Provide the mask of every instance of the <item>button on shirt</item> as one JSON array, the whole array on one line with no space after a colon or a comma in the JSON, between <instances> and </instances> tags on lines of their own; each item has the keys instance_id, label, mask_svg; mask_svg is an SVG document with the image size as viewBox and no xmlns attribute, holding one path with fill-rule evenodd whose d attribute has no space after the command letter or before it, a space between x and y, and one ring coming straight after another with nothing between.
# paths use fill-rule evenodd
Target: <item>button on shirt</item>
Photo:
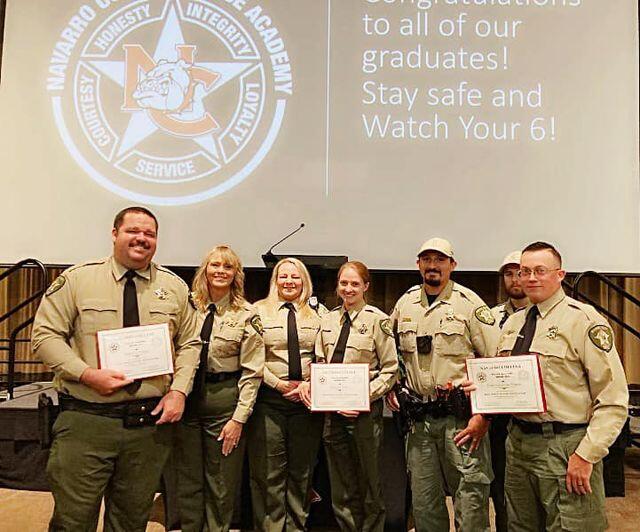
<instances>
[{"instance_id":1,"label":"button on shirt","mask_svg":"<svg viewBox=\"0 0 640 532\"><path fill-rule=\"evenodd\" d=\"M265 356L264 383L275 389L280 380L289 380L289 370L287 337L288 315L289 311L284 305L284 301L273 301L265 299L255 303L261 318L264 330L263 334L266 352ZM320 329L321 318L319 313L307 306L301 308L294 302L303 380L310 380L310 364L315 361L315 347L316 337Z\"/></svg>"},{"instance_id":2,"label":"button on shirt","mask_svg":"<svg viewBox=\"0 0 640 532\"><path fill-rule=\"evenodd\" d=\"M143 379L140 387L133 396L122 389L106 397L78 381L86 368L99 368L96 337L97 331L121 328L123 323L123 295L126 269L112 257L74 266L64 271L44 297L37 312L33 328L32 343L34 351L55 373L54 386L59 391L88 402L107 403L162 396L171 388L186 394L190 392L199 359L200 342L195 313L188 300L188 286L171 271L152 263L146 270L138 271L135 279L139 311L140 325L168 323L174 352L174 374Z\"/></svg>"},{"instance_id":3,"label":"button on shirt","mask_svg":"<svg viewBox=\"0 0 640 532\"><path fill-rule=\"evenodd\" d=\"M241 376L238 383L239 393L238 403L232 418L241 423L245 423L251 414L263 376L265 353L263 338L255 321L258 317L256 307L244 301L239 308L231 307L228 294L221 300L216 302L216 310L209 347L207 371L215 373L241 371ZM200 330L206 316L206 312L198 312L198 330Z\"/></svg>"},{"instance_id":4,"label":"button on shirt","mask_svg":"<svg viewBox=\"0 0 640 532\"><path fill-rule=\"evenodd\" d=\"M568 297L560 289L546 301L537 304L540 313L530 351L539 355L547 407L547 412L543 414L518 414L517 417L530 422L541 422L556 421L568 423L589 423L586 435L575 452L587 461L595 463L606 455L609 447L617 437L627 417L628 392L623 367L613 341L613 335L607 321L592 307ZM512 350L526 318L529 305L525 311L517 312L508 319L503 328L498 347L499 354L504 355ZM598 335L604 333L605 337L601 340Z\"/></svg>"},{"instance_id":5,"label":"button on shirt","mask_svg":"<svg viewBox=\"0 0 640 532\"><path fill-rule=\"evenodd\" d=\"M481 298L472 291L450 280L430 306L424 288L420 285L409 289L398 301L391 315L391 323L398 335L400 349L407 372L408 385L414 391L423 396L434 396L436 386L446 386L449 381L458 386L466 377L466 358L494 356L499 333L497 322ZM431 353L420 353L418 349L417 337L432 336Z\"/></svg>"},{"instance_id":6,"label":"button on shirt","mask_svg":"<svg viewBox=\"0 0 640 532\"><path fill-rule=\"evenodd\" d=\"M358 308L352 309L349 313L352 323L345 351L343 363L369 363L370 389L370 398L372 402L383 396L393 387L397 378L398 362L395 341L391 333L387 315L375 307L364 304ZM332 362L331 357L342 327L343 315L345 311L343 307L338 307L322 317L321 330L316 342L316 356L319 362ZM383 324L386 328L388 333L384 331Z\"/></svg>"}]
</instances>

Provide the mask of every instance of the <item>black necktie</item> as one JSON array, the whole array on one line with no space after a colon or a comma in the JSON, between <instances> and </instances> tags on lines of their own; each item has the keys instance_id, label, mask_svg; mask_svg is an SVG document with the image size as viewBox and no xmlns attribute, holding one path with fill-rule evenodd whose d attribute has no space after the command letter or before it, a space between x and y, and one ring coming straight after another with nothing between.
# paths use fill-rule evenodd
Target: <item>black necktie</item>
<instances>
[{"instance_id":1,"label":"black necktie","mask_svg":"<svg viewBox=\"0 0 640 532\"><path fill-rule=\"evenodd\" d=\"M535 333L537 316L540 314L538 308L535 304L529 310L524 324L520 330L515 344L510 354L514 356L528 353Z\"/></svg>"},{"instance_id":2,"label":"black necktie","mask_svg":"<svg viewBox=\"0 0 640 532\"><path fill-rule=\"evenodd\" d=\"M134 270L128 270L125 274L126 282L124 287L123 300L123 328L137 326L140 324L138 307L136 286L134 280L137 274ZM141 385L141 379L137 379L123 388L130 394L135 394L139 389Z\"/></svg>"},{"instance_id":3,"label":"black necktie","mask_svg":"<svg viewBox=\"0 0 640 532\"><path fill-rule=\"evenodd\" d=\"M136 286L134 280L137 274L134 270L128 270L125 274L126 279L127 279L124 287L123 304L123 327L137 326L140 324L139 317L137 297Z\"/></svg>"},{"instance_id":4,"label":"black necktie","mask_svg":"<svg viewBox=\"0 0 640 532\"><path fill-rule=\"evenodd\" d=\"M284 307L288 308L287 335L288 359L288 367L289 380L299 381L302 380L302 373L300 351L295 310L293 303L287 302Z\"/></svg>"},{"instance_id":5,"label":"black necktie","mask_svg":"<svg viewBox=\"0 0 640 532\"><path fill-rule=\"evenodd\" d=\"M344 321L331 359L331 363L341 363L343 362L346 346L350 330L351 323L351 319L347 311L344 314Z\"/></svg>"},{"instance_id":6,"label":"black necktie","mask_svg":"<svg viewBox=\"0 0 640 532\"><path fill-rule=\"evenodd\" d=\"M509 315L505 309L502 317L499 323L499 328L502 329L506 321L509 317Z\"/></svg>"},{"instance_id":7,"label":"black necktie","mask_svg":"<svg viewBox=\"0 0 640 532\"><path fill-rule=\"evenodd\" d=\"M212 303L208 307L208 312L203 323L200 335L202 343L199 366L194 381L194 392L201 395L204 394L206 376L208 365L208 355L211 335L213 327L214 318L216 309L216 305Z\"/></svg>"}]
</instances>

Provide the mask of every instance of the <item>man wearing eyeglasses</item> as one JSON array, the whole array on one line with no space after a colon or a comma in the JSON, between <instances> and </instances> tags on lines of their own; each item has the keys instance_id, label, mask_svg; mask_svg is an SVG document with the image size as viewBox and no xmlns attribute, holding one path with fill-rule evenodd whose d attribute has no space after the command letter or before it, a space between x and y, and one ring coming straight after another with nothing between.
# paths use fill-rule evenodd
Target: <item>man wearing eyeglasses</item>
<instances>
[{"instance_id":1,"label":"man wearing eyeglasses","mask_svg":"<svg viewBox=\"0 0 640 532\"><path fill-rule=\"evenodd\" d=\"M418 249L417 265L424 283L408 290L398 301L391 315L392 328L397 333L401 357L405 367L408 392L421 409L412 420L414 428L407 435L407 465L410 475L413 512L416 531L449 530L450 524L445 495L448 491L454 499L456 529L463 532L489 530L488 500L490 483L492 479L489 444L485 436L490 422L480 415L470 416L470 412L449 409L442 399L452 397L453 388L466 380L466 360L475 357L494 356L499 332L495 318L480 297L469 289L451 281L450 276L457 265L451 244L442 238L431 238ZM387 397L387 404L393 410L399 410L398 398L392 391ZM437 397L444 409L425 407L425 403Z\"/></svg>"},{"instance_id":2,"label":"man wearing eyeglasses","mask_svg":"<svg viewBox=\"0 0 640 532\"><path fill-rule=\"evenodd\" d=\"M507 532L507 518L506 503L504 495L504 485L506 458L505 443L508 432L507 428L510 419L510 415L497 415L492 418L489 434L492 466L494 474L494 479L491 484L490 494L493 501L495 512L495 523L497 532ZM524 293L521 285L519 275L521 251L513 251L504 258L499 269L500 277L507 297L506 301L492 308L491 311L499 326L501 328L513 313L524 308L528 303L528 299Z\"/></svg>"},{"instance_id":3,"label":"man wearing eyeglasses","mask_svg":"<svg viewBox=\"0 0 640 532\"><path fill-rule=\"evenodd\" d=\"M512 531L565 530L604 530L606 526L602 459L622 428L627 416L628 391L623 368L614 343L613 333L605 319L592 307L566 296L560 285L565 276L560 253L550 244L536 241L522 251L519 274L523 290L530 302L525 310L514 314L504 324L498 347L499 355L517 355L529 352L538 353L547 405L546 413L514 416L507 441L507 459L505 488L509 526Z\"/></svg>"}]
</instances>

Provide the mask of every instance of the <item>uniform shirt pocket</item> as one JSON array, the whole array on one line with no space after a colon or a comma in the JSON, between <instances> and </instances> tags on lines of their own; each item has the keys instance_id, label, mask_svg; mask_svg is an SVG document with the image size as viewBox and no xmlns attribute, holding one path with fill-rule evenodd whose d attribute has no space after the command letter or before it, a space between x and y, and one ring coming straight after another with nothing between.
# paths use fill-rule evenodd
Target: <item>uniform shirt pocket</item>
<instances>
[{"instance_id":1,"label":"uniform shirt pocket","mask_svg":"<svg viewBox=\"0 0 640 532\"><path fill-rule=\"evenodd\" d=\"M417 344L416 340L417 334L417 324L410 322L400 322L398 325L398 333L400 349L403 353L409 354L417 352Z\"/></svg>"},{"instance_id":2,"label":"uniform shirt pocket","mask_svg":"<svg viewBox=\"0 0 640 532\"><path fill-rule=\"evenodd\" d=\"M211 350L211 354L215 357L226 358L235 356L239 356L244 329L239 327L231 327L227 325L223 325L219 330L214 331L214 335Z\"/></svg>"},{"instance_id":3,"label":"uniform shirt pocket","mask_svg":"<svg viewBox=\"0 0 640 532\"><path fill-rule=\"evenodd\" d=\"M302 351L313 351L317 334L318 334L318 327L309 325L299 325L298 330L299 346Z\"/></svg>"},{"instance_id":4,"label":"uniform shirt pocket","mask_svg":"<svg viewBox=\"0 0 640 532\"><path fill-rule=\"evenodd\" d=\"M268 319L262 319L263 331L263 336L265 344L273 348L278 349L286 348L287 342L287 330L278 320Z\"/></svg>"},{"instance_id":5,"label":"uniform shirt pocket","mask_svg":"<svg viewBox=\"0 0 640 532\"><path fill-rule=\"evenodd\" d=\"M160 324L165 323L169 324L171 338L172 337L177 329L177 324L176 322L178 313L178 309L173 305L169 303L155 302L149 306L149 324Z\"/></svg>"},{"instance_id":6,"label":"uniform shirt pocket","mask_svg":"<svg viewBox=\"0 0 640 532\"><path fill-rule=\"evenodd\" d=\"M370 337L351 334L347 341L347 351L354 352L354 359L351 359L350 362L356 362L369 363L372 358L372 354L374 350L374 340Z\"/></svg>"},{"instance_id":7,"label":"uniform shirt pocket","mask_svg":"<svg viewBox=\"0 0 640 532\"><path fill-rule=\"evenodd\" d=\"M88 299L79 304L80 328L84 334L94 334L101 330L115 329L122 327L122 321L118 314L118 309L112 301L104 299Z\"/></svg>"},{"instance_id":8,"label":"uniform shirt pocket","mask_svg":"<svg viewBox=\"0 0 640 532\"><path fill-rule=\"evenodd\" d=\"M566 370L567 362L568 344L560 338L553 340L545 338L545 339L535 341L531 348L531 351L539 354L542 375L545 382L559 382L567 372Z\"/></svg>"},{"instance_id":9,"label":"uniform shirt pocket","mask_svg":"<svg viewBox=\"0 0 640 532\"><path fill-rule=\"evenodd\" d=\"M445 319L441 324L439 330L436 332L434 341L435 351L438 355L445 356L455 356L462 355L466 356L470 354L470 345L466 337L466 326L465 322L457 319Z\"/></svg>"}]
</instances>

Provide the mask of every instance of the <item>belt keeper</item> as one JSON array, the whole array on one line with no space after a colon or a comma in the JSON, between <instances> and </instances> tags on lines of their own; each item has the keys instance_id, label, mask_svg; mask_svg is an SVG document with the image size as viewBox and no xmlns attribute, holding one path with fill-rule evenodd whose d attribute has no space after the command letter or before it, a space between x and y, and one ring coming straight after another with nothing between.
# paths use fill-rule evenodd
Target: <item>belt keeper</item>
<instances>
[{"instance_id":1,"label":"belt keeper","mask_svg":"<svg viewBox=\"0 0 640 532\"><path fill-rule=\"evenodd\" d=\"M554 437L555 433L553 423L548 422L546 423L542 423L541 427L542 429L542 434L545 439L550 439Z\"/></svg>"}]
</instances>

